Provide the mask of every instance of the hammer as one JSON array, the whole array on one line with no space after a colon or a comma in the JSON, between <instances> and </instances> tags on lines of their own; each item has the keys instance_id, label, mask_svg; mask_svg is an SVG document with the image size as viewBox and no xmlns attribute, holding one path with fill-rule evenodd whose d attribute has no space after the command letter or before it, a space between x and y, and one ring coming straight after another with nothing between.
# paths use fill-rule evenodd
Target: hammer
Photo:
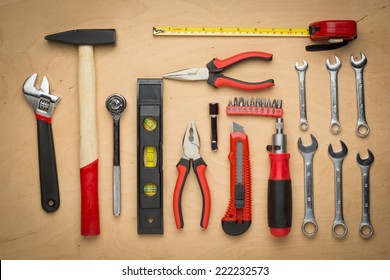
<instances>
[{"instance_id":1,"label":"hammer","mask_svg":"<svg viewBox=\"0 0 390 280\"><path fill-rule=\"evenodd\" d=\"M79 101L80 123L80 170L81 192L81 235L87 236L100 235L98 195L98 153L97 132L95 75L93 49L93 45L111 44L115 44L116 38L116 33L114 29L78 29L45 36L46 40L69 44L78 45L79 58L78 61L78 83Z\"/></svg>"}]
</instances>

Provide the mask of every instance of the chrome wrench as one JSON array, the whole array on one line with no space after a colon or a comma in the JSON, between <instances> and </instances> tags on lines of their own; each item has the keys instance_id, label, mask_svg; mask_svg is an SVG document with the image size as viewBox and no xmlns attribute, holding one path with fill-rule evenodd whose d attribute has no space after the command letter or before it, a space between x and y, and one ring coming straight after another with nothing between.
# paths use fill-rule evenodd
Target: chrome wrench
<instances>
[{"instance_id":1,"label":"chrome wrench","mask_svg":"<svg viewBox=\"0 0 390 280\"><path fill-rule=\"evenodd\" d=\"M344 142L340 141L342 148L341 152L334 153L331 143L328 148L328 153L333 162L334 166L334 174L335 196L335 215L333 224L332 231L335 237L341 239L345 237L348 231L348 229L344 220L343 213L343 209L342 186L342 165L344 159L348 153L348 149Z\"/></svg>"},{"instance_id":2,"label":"chrome wrench","mask_svg":"<svg viewBox=\"0 0 390 280\"><path fill-rule=\"evenodd\" d=\"M367 59L361 51L361 58L359 61L355 61L353 55L351 55L350 60L351 65L355 72L356 84L357 105L358 113L358 119L357 121L356 132L359 137L366 137L369 133L370 130L366 120L365 114L364 93L364 88L363 71L366 64L367 63Z\"/></svg>"},{"instance_id":3,"label":"chrome wrench","mask_svg":"<svg viewBox=\"0 0 390 280\"><path fill-rule=\"evenodd\" d=\"M308 146L303 146L301 138L298 139L298 147L303 157L304 161L304 186L305 206L304 221L303 219L302 229L303 233L308 237L312 237L316 234L318 230L318 226L315 219L314 210L313 180L313 160L315 152L318 147L318 143L315 137L311 134L312 144ZM309 231L309 225L313 225L314 229Z\"/></svg>"},{"instance_id":4,"label":"chrome wrench","mask_svg":"<svg viewBox=\"0 0 390 280\"><path fill-rule=\"evenodd\" d=\"M300 113L300 124L299 126L302 131L306 131L309 127L309 124L307 119L306 104L306 93L305 76L306 70L308 67L307 61L303 60L303 64L300 66L296 61L295 68L299 77L299 93Z\"/></svg>"},{"instance_id":5,"label":"chrome wrench","mask_svg":"<svg viewBox=\"0 0 390 280\"><path fill-rule=\"evenodd\" d=\"M338 72L341 66L341 62L337 56L335 56L335 59L336 63L331 65L329 59L326 60L326 66L329 72L330 76L330 80L331 102L331 117L330 130L333 134L337 134L339 133L341 129L341 125L339 120L338 99Z\"/></svg>"},{"instance_id":6,"label":"chrome wrench","mask_svg":"<svg viewBox=\"0 0 390 280\"><path fill-rule=\"evenodd\" d=\"M42 208L47 212L53 212L59 209L60 203L58 180L54 144L51 123L51 119L55 108L60 100L60 98L51 94L48 80L46 76L43 77L40 89L36 89L34 85L37 77L36 72L26 79L23 86L23 92L28 101L33 108L37 119L38 137L39 168L40 178L41 200Z\"/></svg>"},{"instance_id":7,"label":"chrome wrench","mask_svg":"<svg viewBox=\"0 0 390 280\"><path fill-rule=\"evenodd\" d=\"M368 150L368 158L362 160L359 153L357 155L357 161L359 166L361 170L362 178L362 216L361 223L359 229L360 236L366 239L371 238L374 233L373 227L372 227L370 219L370 182L369 173L371 165L374 161L374 156L370 150Z\"/></svg>"},{"instance_id":8,"label":"chrome wrench","mask_svg":"<svg viewBox=\"0 0 390 280\"><path fill-rule=\"evenodd\" d=\"M127 105L126 99L122 95L118 94L112 94L107 98L106 103L106 107L112 116L114 123L114 146L113 169L113 212L114 216L119 216L121 212L121 197L120 161L120 121L121 115L125 109Z\"/></svg>"}]
</instances>

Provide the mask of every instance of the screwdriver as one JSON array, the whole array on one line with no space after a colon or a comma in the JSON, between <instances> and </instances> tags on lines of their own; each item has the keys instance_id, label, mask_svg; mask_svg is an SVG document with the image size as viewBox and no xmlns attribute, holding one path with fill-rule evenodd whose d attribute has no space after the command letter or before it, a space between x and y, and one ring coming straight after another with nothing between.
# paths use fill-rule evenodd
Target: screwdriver
<instances>
[{"instance_id":1,"label":"screwdriver","mask_svg":"<svg viewBox=\"0 0 390 280\"><path fill-rule=\"evenodd\" d=\"M288 235L291 229L292 219L292 194L291 181L289 169L289 161L290 155L286 149L287 138L283 131L284 125L283 118L276 118L276 134L273 134L272 139L272 145L267 145L267 151L271 153L269 154L270 162L270 174L268 182L268 225L273 236L279 237L283 237Z\"/></svg>"}]
</instances>

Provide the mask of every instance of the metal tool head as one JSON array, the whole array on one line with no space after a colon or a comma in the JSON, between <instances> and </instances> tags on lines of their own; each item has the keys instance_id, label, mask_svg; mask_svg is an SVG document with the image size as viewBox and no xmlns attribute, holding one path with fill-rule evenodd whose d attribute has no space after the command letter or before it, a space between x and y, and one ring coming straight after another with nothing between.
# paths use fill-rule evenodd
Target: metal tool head
<instances>
[{"instance_id":1,"label":"metal tool head","mask_svg":"<svg viewBox=\"0 0 390 280\"><path fill-rule=\"evenodd\" d=\"M374 161L374 157L373 153L369 150L366 150L368 151L368 158L364 159L361 158L359 153L357 153L357 161L360 166L370 166Z\"/></svg>"},{"instance_id":2,"label":"metal tool head","mask_svg":"<svg viewBox=\"0 0 390 280\"><path fill-rule=\"evenodd\" d=\"M367 60L367 59L365 55L361 52L360 51L361 59L357 61L354 60L354 56L352 55L351 54L350 60L351 66L354 68L364 68L365 64L366 66Z\"/></svg>"},{"instance_id":3,"label":"metal tool head","mask_svg":"<svg viewBox=\"0 0 390 280\"><path fill-rule=\"evenodd\" d=\"M184 136L183 141L184 156L188 159L196 160L196 159L200 158L200 141L198 133L194 122L190 120Z\"/></svg>"},{"instance_id":4,"label":"metal tool head","mask_svg":"<svg viewBox=\"0 0 390 280\"><path fill-rule=\"evenodd\" d=\"M114 118L120 118L121 115L125 109L127 105L126 99L121 95L119 94L113 94L109 96L106 101L106 107L113 117Z\"/></svg>"},{"instance_id":5,"label":"metal tool head","mask_svg":"<svg viewBox=\"0 0 390 280\"><path fill-rule=\"evenodd\" d=\"M233 122L232 127L232 132L234 132L238 131L244 133L245 133L243 128L244 127L235 122Z\"/></svg>"},{"instance_id":6,"label":"metal tool head","mask_svg":"<svg viewBox=\"0 0 390 280\"><path fill-rule=\"evenodd\" d=\"M330 61L328 57L326 61L326 66L328 70L333 71L339 70L341 66L341 62L339 58L336 55L335 58L335 62L337 63L333 64L330 64Z\"/></svg>"},{"instance_id":7,"label":"metal tool head","mask_svg":"<svg viewBox=\"0 0 390 280\"><path fill-rule=\"evenodd\" d=\"M56 106L60 100L60 98L51 94L50 93L50 89L49 82L46 76L43 77L41 85L39 89L35 88L35 84L37 77L37 73L33 73L32 75L27 78L23 85L23 92L25 96L29 102L32 106L35 112L37 112L41 115L51 117L52 114Z\"/></svg>"},{"instance_id":8,"label":"metal tool head","mask_svg":"<svg viewBox=\"0 0 390 280\"><path fill-rule=\"evenodd\" d=\"M334 152L331 143L328 147L328 152L329 156L333 159L341 159L345 157L348 153L348 149L344 142L340 140L341 145L342 149L340 152Z\"/></svg>"},{"instance_id":9,"label":"metal tool head","mask_svg":"<svg viewBox=\"0 0 390 280\"><path fill-rule=\"evenodd\" d=\"M318 143L315 137L311 134L310 135L312 140L312 144L308 146L304 146L302 143L302 141L300 137L298 140L298 147L301 153L305 153L305 154L309 153L313 153L317 150L318 146Z\"/></svg>"},{"instance_id":10,"label":"metal tool head","mask_svg":"<svg viewBox=\"0 0 390 280\"><path fill-rule=\"evenodd\" d=\"M303 61L302 59L303 63L302 65L299 65L297 61L295 64L295 69L300 72L301 71L305 71L307 69L308 65L308 63L304 60Z\"/></svg>"},{"instance_id":11,"label":"metal tool head","mask_svg":"<svg viewBox=\"0 0 390 280\"><path fill-rule=\"evenodd\" d=\"M70 44L77 45L96 45L111 44L115 44L116 40L116 33L115 29L75 29L77 30L72 30L53 34L45 36L45 40L51 41Z\"/></svg>"},{"instance_id":12,"label":"metal tool head","mask_svg":"<svg viewBox=\"0 0 390 280\"><path fill-rule=\"evenodd\" d=\"M209 77L209 70L206 68L189 68L191 69L186 69L174 72L168 73L163 75L163 78L178 80L196 81L197 80L207 80Z\"/></svg>"}]
</instances>

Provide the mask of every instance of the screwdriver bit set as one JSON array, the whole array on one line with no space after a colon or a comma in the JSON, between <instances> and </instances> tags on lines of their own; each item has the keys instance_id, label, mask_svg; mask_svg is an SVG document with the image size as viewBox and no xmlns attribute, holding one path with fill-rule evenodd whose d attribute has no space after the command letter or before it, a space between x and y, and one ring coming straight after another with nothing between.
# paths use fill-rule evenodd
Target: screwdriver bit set
<instances>
[{"instance_id":1,"label":"screwdriver bit set","mask_svg":"<svg viewBox=\"0 0 390 280\"><path fill-rule=\"evenodd\" d=\"M278 117L283 117L282 100L280 99L272 99L274 100L263 98L253 98L255 97L248 98L238 97L240 98L235 97L233 101L230 99L227 107L226 108L226 115L246 115L257 116Z\"/></svg>"}]
</instances>

